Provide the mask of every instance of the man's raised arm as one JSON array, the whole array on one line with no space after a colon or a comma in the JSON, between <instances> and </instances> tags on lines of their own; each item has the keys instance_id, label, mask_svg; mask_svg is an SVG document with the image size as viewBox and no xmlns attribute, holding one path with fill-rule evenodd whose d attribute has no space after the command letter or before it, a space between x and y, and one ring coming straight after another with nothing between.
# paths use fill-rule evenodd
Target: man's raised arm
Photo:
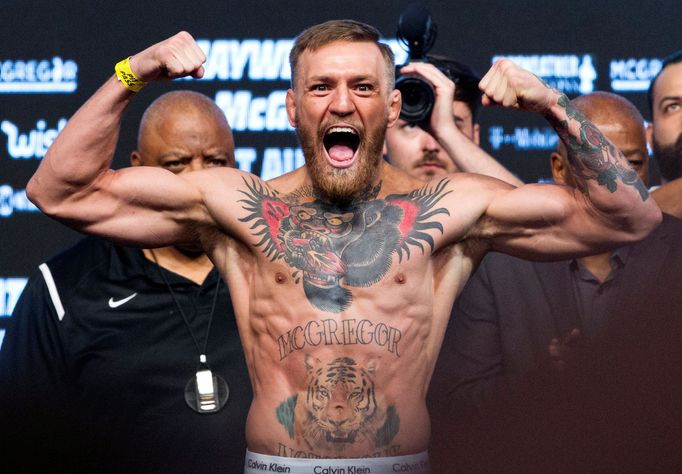
<instances>
[{"instance_id":1,"label":"man's raised arm","mask_svg":"<svg viewBox=\"0 0 682 474\"><path fill-rule=\"evenodd\" d=\"M453 105L456 87L455 83L442 72L432 64L416 62L401 68L401 74L416 74L429 82L434 91L435 97L434 105L429 126L432 134L460 172L475 173L493 177L499 179L515 186L520 186L524 183L459 129L453 116ZM472 112L472 126L474 125L473 110Z\"/></svg>"},{"instance_id":2,"label":"man's raised arm","mask_svg":"<svg viewBox=\"0 0 682 474\"><path fill-rule=\"evenodd\" d=\"M112 77L77 111L51 146L36 172L27 185L27 196L45 213L67 223L76 229L142 245L163 245L172 240L183 240L184 222L202 220L200 191L188 181L165 170L143 167L114 171L109 168L115 150L123 112L134 95L135 82L147 82L187 76L202 77L205 57L189 33L182 32L131 57L128 64L122 67L119 74ZM126 77L133 83L124 84Z\"/></svg>"},{"instance_id":3,"label":"man's raised arm","mask_svg":"<svg viewBox=\"0 0 682 474\"><path fill-rule=\"evenodd\" d=\"M567 149L572 182L577 189L556 185L527 185L495 195L486 211L486 218L477 230L482 236L491 238L493 248L528 258L553 258L579 253L593 253L625 243L642 239L660 222L661 213L654 200L650 199L646 188L621 152L588 120L570 104L566 96L508 60L499 60L480 81L484 105L500 104L504 106L541 113L553 126Z\"/></svg>"}]
</instances>

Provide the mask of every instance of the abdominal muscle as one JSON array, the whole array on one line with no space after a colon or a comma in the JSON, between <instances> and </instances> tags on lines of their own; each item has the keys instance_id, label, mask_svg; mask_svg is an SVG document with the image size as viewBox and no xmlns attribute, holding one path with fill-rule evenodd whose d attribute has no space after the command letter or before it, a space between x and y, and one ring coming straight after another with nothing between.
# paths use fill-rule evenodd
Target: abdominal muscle
<instances>
[{"instance_id":1,"label":"abdominal muscle","mask_svg":"<svg viewBox=\"0 0 682 474\"><path fill-rule=\"evenodd\" d=\"M433 363L424 335L429 331L418 330L416 321L408 317L373 318L349 315L317 314L317 318L271 318L266 331L254 335L253 344L245 349L250 363L254 385L254 398L247 421L247 443L252 452L286 457L313 458L357 458L394 456L424 451L428 445L430 425L425 403L426 386Z\"/></svg>"},{"instance_id":2,"label":"abdominal muscle","mask_svg":"<svg viewBox=\"0 0 682 474\"><path fill-rule=\"evenodd\" d=\"M398 456L426 451L429 441L430 423L425 401L426 392L452 303L451 297L443 298L434 293L434 281L455 289L461 281L460 260L447 255L443 261L457 263L454 270L445 264L436 264L436 273L447 275L435 277L428 259L415 258L394 264L382 280L370 286L352 288L352 304L340 312L322 311L314 306L288 267L279 262L234 266L225 275L230 288L253 387L254 398L247 420L246 433L249 450L260 454L304 458L357 458Z\"/></svg>"}]
</instances>

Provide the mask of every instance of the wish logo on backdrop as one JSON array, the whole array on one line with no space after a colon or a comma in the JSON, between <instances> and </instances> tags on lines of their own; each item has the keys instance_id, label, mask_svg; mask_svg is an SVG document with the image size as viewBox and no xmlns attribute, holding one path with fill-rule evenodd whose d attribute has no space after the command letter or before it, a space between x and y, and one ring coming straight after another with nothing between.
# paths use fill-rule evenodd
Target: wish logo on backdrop
<instances>
[{"instance_id":1,"label":"wish logo on backdrop","mask_svg":"<svg viewBox=\"0 0 682 474\"><path fill-rule=\"evenodd\" d=\"M13 159L42 159L50 146L67 123L67 118L62 118L57 121L56 127L49 127L47 120L41 118L37 120L34 128L29 130L21 130L18 125L9 120L4 120L0 121L0 131L6 135L7 139L7 153Z\"/></svg>"}]
</instances>

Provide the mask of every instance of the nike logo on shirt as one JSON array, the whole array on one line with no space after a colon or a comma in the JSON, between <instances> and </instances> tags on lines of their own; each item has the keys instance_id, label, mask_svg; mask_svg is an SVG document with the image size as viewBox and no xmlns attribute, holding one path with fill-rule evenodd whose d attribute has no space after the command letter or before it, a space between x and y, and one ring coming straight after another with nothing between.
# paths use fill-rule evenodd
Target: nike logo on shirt
<instances>
[{"instance_id":1,"label":"nike logo on shirt","mask_svg":"<svg viewBox=\"0 0 682 474\"><path fill-rule=\"evenodd\" d=\"M114 300L113 296L109 299L108 304L110 308L116 308L122 305L131 300L136 296L137 296L137 292L125 298L118 300Z\"/></svg>"}]
</instances>

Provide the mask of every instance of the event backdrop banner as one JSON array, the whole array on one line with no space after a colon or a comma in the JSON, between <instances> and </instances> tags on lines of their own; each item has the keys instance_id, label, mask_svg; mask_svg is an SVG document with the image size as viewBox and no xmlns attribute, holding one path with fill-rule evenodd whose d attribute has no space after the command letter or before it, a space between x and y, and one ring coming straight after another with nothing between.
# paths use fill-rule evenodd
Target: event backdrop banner
<instances>
[{"instance_id":1,"label":"event backdrop banner","mask_svg":"<svg viewBox=\"0 0 682 474\"><path fill-rule=\"evenodd\" d=\"M225 113L235 133L237 166L264 178L272 178L302 165L303 156L286 117L284 102L290 79L288 56L295 35L306 27L329 19L352 18L375 25L395 52L400 65L408 55L395 39L398 19L409 1L344 1L323 2L306 0L241 2L231 0L143 2L64 1L59 4L46 0L10 1L3 2L0 31L0 339L27 277L46 259L73 244L81 235L43 216L26 198L25 185L49 147L78 107L112 74L115 62L181 30L191 32L207 55L206 74L201 80L178 80L150 86L140 92L125 115L113 167L128 166L130 153L135 147L137 125L146 106L163 92L190 88L210 96ZM439 33L432 51L466 63L482 76L497 57L508 57L572 97L597 90L612 91L626 96L649 118L646 92L651 78L659 71L662 57L682 46L679 25L682 9L678 1L648 2L576 0L572 2L516 1L453 2L448 1L427 2ZM493 108L480 111L481 145L526 182L547 181L550 177L548 156L558 140L552 129L540 117Z\"/></svg>"}]
</instances>

